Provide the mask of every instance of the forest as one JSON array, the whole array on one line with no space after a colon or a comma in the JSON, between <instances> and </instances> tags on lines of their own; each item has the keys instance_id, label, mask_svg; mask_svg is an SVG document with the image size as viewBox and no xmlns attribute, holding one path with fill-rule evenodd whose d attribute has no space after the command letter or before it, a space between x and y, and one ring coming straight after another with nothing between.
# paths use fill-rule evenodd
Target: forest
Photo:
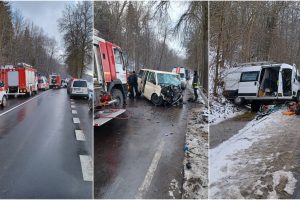
<instances>
[{"instance_id":1,"label":"forest","mask_svg":"<svg viewBox=\"0 0 300 200\"><path fill-rule=\"evenodd\" d=\"M300 2L294 1L272 1L234 2L232 1L216 2L211 1L210 4L210 16L209 20L210 24L210 63L214 68L213 93L216 97L218 89L222 82L220 78L220 70L226 67L232 67L239 63L262 61L268 61L292 64L300 65Z\"/></svg>"},{"instance_id":2,"label":"forest","mask_svg":"<svg viewBox=\"0 0 300 200\"><path fill-rule=\"evenodd\" d=\"M58 72L63 73L65 70L64 66L59 63L57 52L57 43L54 38L49 37L44 33L43 29L35 25L30 21L23 17L20 11L11 12L12 10L9 2L0 1L0 65L4 65L15 64L22 62L29 64L37 68L40 74L47 75L53 72Z\"/></svg>"},{"instance_id":3,"label":"forest","mask_svg":"<svg viewBox=\"0 0 300 200\"><path fill-rule=\"evenodd\" d=\"M180 17L176 24L171 23L170 16L170 1L152 2L133 2L129 1L101 2L96 1L94 4L94 26L99 32L102 38L118 45L127 53L131 70L137 71L141 68L147 68L170 71L172 67L181 66L187 67L193 70L199 70L201 84L207 91L208 73L208 12L208 2L180 2L181 6L185 4L187 8ZM166 44L168 39L174 42L175 38L179 38L181 44L185 51L185 56L180 55Z\"/></svg>"}]
</instances>

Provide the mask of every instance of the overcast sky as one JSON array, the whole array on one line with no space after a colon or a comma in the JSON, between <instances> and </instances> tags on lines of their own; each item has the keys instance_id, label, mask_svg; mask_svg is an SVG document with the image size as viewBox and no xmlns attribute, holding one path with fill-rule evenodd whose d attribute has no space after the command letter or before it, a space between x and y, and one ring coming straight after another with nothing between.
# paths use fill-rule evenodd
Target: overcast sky
<instances>
[{"instance_id":1,"label":"overcast sky","mask_svg":"<svg viewBox=\"0 0 300 200\"><path fill-rule=\"evenodd\" d=\"M177 23L182 14L185 12L188 7L188 4L185 2L176 1L172 1L170 5L169 12L168 10L172 23L172 27L174 27ZM185 56L186 54L185 50L182 46L179 37L172 36L167 42L168 45L176 51L182 56Z\"/></svg>"},{"instance_id":2,"label":"overcast sky","mask_svg":"<svg viewBox=\"0 0 300 200\"><path fill-rule=\"evenodd\" d=\"M46 34L50 37L54 37L56 40L62 52L63 46L62 34L59 32L58 25L58 21L57 21L62 15L63 11L65 7L68 3L73 3L75 2L59 1L11 1L10 4L13 11L18 10L19 10L25 19L27 19L31 21L36 25L43 28L45 34Z\"/></svg>"},{"instance_id":3,"label":"overcast sky","mask_svg":"<svg viewBox=\"0 0 300 200\"><path fill-rule=\"evenodd\" d=\"M74 3L76 1L11 1L10 3L13 11L18 9L25 18L31 21L36 25L43 28L44 32L49 36L55 38L58 43L62 52L63 47L63 43L62 36L58 29L58 20L62 15L64 9L66 5L70 3ZM172 25L174 26L183 12L188 8L184 2L178 2L172 1L169 11L170 16L172 21ZM180 43L179 38L174 38L172 35L167 42L168 45L181 55L184 56L185 52Z\"/></svg>"}]
</instances>

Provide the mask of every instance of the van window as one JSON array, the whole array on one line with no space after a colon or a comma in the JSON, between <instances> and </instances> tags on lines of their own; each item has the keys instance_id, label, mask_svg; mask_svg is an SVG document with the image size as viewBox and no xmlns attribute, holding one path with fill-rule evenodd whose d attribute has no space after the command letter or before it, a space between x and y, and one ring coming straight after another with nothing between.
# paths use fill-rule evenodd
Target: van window
<instances>
[{"instance_id":1,"label":"van window","mask_svg":"<svg viewBox=\"0 0 300 200\"><path fill-rule=\"evenodd\" d=\"M185 74L184 73L180 73L180 78L185 78Z\"/></svg>"},{"instance_id":2,"label":"van window","mask_svg":"<svg viewBox=\"0 0 300 200\"><path fill-rule=\"evenodd\" d=\"M138 76L138 77L142 78L142 77L144 74L144 70L140 70Z\"/></svg>"},{"instance_id":3,"label":"van window","mask_svg":"<svg viewBox=\"0 0 300 200\"><path fill-rule=\"evenodd\" d=\"M87 87L87 82L85 81L74 81L73 86L74 87Z\"/></svg>"},{"instance_id":4,"label":"van window","mask_svg":"<svg viewBox=\"0 0 300 200\"><path fill-rule=\"evenodd\" d=\"M240 82L251 82L256 81L258 80L259 72L260 71L251 71L249 72L242 72L241 75Z\"/></svg>"},{"instance_id":5,"label":"van window","mask_svg":"<svg viewBox=\"0 0 300 200\"><path fill-rule=\"evenodd\" d=\"M156 84L155 73L154 72L149 72L148 81L154 84L155 82Z\"/></svg>"}]
</instances>

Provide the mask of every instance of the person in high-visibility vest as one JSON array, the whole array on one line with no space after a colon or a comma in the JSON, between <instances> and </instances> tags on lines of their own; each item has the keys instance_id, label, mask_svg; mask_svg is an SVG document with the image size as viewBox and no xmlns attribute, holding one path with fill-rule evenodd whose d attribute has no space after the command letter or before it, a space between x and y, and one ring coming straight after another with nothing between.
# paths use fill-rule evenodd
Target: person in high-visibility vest
<instances>
[{"instance_id":1,"label":"person in high-visibility vest","mask_svg":"<svg viewBox=\"0 0 300 200\"><path fill-rule=\"evenodd\" d=\"M193 100L197 101L198 97L198 91L197 91L199 88L199 79L197 71L194 71L194 74L192 86L194 90L194 93L195 99Z\"/></svg>"}]
</instances>

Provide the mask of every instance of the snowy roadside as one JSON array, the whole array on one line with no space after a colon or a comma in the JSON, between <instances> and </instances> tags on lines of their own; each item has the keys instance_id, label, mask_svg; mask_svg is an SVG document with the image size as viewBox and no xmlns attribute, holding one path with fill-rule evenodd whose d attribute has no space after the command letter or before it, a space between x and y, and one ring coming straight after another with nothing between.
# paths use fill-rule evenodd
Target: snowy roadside
<instances>
[{"instance_id":1,"label":"snowy roadside","mask_svg":"<svg viewBox=\"0 0 300 200\"><path fill-rule=\"evenodd\" d=\"M190 112L188 118L185 147L184 169L184 173L183 190L182 198L187 199L203 199L208 198L208 128L207 109L204 105L199 103L199 107L193 108Z\"/></svg>"},{"instance_id":2,"label":"snowy roadside","mask_svg":"<svg viewBox=\"0 0 300 200\"><path fill-rule=\"evenodd\" d=\"M210 161L210 165L209 176L210 180L209 191L209 198L291 198L293 194L297 180L294 177L293 171L295 164L295 153L299 154L298 145L300 138L300 134L297 134L300 127L299 121L299 117L295 116L286 116L282 115L282 109L259 120L254 120L250 122L237 134L213 149L209 151Z\"/></svg>"},{"instance_id":3,"label":"snowy roadside","mask_svg":"<svg viewBox=\"0 0 300 200\"><path fill-rule=\"evenodd\" d=\"M219 98L213 97L211 96L209 100L210 107L209 112L209 121L210 125L214 125L219 123L223 121L234 117L242 114L248 111L246 108L242 108L235 105L226 99L222 96L218 97Z\"/></svg>"},{"instance_id":4,"label":"snowy roadside","mask_svg":"<svg viewBox=\"0 0 300 200\"><path fill-rule=\"evenodd\" d=\"M210 125L214 125L219 123L227 119L229 119L242 114L248 111L246 108L242 108L235 105L230 101L226 99L223 95L223 88L219 85L217 92L217 97L213 95L213 88L215 77L215 66L211 64L209 71L209 106L210 104L209 113L209 121ZM211 63L215 63L212 61L215 59L214 56L214 52L210 52L210 55ZM223 78L223 72L229 67L227 66L226 68L220 71L220 77Z\"/></svg>"}]
</instances>

